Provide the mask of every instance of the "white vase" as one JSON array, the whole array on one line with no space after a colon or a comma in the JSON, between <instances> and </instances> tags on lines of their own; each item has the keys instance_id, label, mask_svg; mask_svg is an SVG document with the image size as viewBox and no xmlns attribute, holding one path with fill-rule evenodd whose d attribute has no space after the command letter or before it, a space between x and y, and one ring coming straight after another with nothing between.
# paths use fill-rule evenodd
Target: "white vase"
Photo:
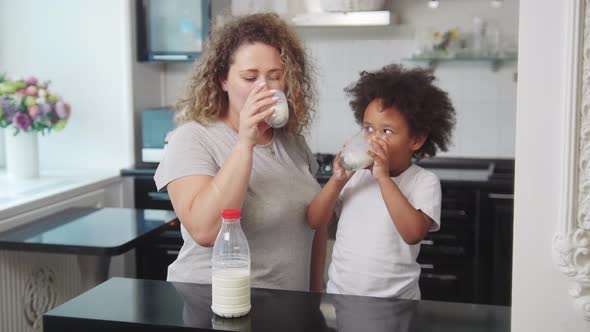
<instances>
[{"instance_id":1,"label":"white vase","mask_svg":"<svg viewBox=\"0 0 590 332\"><path fill-rule=\"evenodd\" d=\"M15 137L13 129L5 129L5 148L6 154L5 158L7 175L15 179L27 179L39 177L38 147L37 136L37 132L19 132Z\"/></svg>"}]
</instances>

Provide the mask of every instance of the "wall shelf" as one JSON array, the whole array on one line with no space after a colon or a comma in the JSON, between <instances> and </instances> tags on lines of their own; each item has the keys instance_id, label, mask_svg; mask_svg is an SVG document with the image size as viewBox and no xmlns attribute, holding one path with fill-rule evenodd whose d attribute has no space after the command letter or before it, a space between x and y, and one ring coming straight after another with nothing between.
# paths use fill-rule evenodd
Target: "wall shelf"
<instances>
[{"instance_id":1,"label":"wall shelf","mask_svg":"<svg viewBox=\"0 0 590 332\"><path fill-rule=\"evenodd\" d=\"M426 62L430 68L435 69L440 63L461 62L477 62L490 63L493 71L497 71L501 67L503 63L510 61L515 61L518 59L517 56L484 57L457 56L453 57L420 56L412 56L414 57L404 58L403 61L418 62Z\"/></svg>"},{"instance_id":2,"label":"wall shelf","mask_svg":"<svg viewBox=\"0 0 590 332\"><path fill-rule=\"evenodd\" d=\"M294 16L292 19L293 24L297 26L322 27L364 26L386 26L390 24L390 11L363 11L361 12L334 12L312 13L302 14Z\"/></svg>"}]
</instances>

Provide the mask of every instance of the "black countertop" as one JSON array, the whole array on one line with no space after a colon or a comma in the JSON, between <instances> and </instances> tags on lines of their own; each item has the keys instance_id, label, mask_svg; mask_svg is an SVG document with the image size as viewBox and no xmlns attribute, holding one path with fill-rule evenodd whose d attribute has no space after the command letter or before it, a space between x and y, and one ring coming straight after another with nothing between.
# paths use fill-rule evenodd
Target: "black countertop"
<instances>
[{"instance_id":1,"label":"black countertop","mask_svg":"<svg viewBox=\"0 0 590 332\"><path fill-rule=\"evenodd\" d=\"M120 172L121 176L138 176L153 177L155 174L157 168L157 164L153 165L141 166L135 166L123 169Z\"/></svg>"},{"instance_id":2,"label":"black countertop","mask_svg":"<svg viewBox=\"0 0 590 332\"><path fill-rule=\"evenodd\" d=\"M465 158L434 157L421 160L417 162L418 165L434 172L444 184L454 184L467 185L471 184L479 186L504 187L513 187L514 179L514 159ZM316 177L321 184L327 182L331 175L331 166L334 156L331 154L316 154L320 168ZM142 164L121 170L121 176L153 177L157 168L157 164Z\"/></svg>"},{"instance_id":3,"label":"black countertop","mask_svg":"<svg viewBox=\"0 0 590 332\"><path fill-rule=\"evenodd\" d=\"M413 332L421 331L436 332L493 332L510 330L510 308L506 307L430 301L416 301L275 290L252 288L252 310L247 316L236 319L224 319L214 315L210 308L211 302L211 286L207 285L133 279L113 278L47 313L43 317L44 332L67 331L206 331L218 330L235 331L380 331Z\"/></svg>"},{"instance_id":4,"label":"black countertop","mask_svg":"<svg viewBox=\"0 0 590 332\"><path fill-rule=\"evenodd\" d=\"M0 249L57 253L68 253L86 255L118 255L128 250L150 236L171 228L177 222L174 212L161 210L146 210L119 208L71 208L31 223L0 234Z\"/></svg>"}]
</instances>

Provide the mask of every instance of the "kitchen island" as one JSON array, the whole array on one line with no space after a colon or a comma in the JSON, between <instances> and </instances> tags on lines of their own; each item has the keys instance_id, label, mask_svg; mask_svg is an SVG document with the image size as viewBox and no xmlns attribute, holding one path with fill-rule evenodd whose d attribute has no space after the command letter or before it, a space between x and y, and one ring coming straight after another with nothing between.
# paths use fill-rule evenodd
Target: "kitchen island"
<instances>
[{"instance_id":1,"label":"kitchen island","mask_svg":"<svg viewBox=\"0 0 590 332\"><path fill-rule=\"evenodd\" d=\"M0 304L0 331L23 331L38 330L45 312L108 279L112 259L121 263L127 253L133 254L132 249L145 243L178 222L173 211L141 210L121 208L99 208L79 207L67 209L19 227L0 233ZM132 260L126 265L132 265Z\"/></svg>"},{"instance_id":2,"label":"kitchen island","mask_svg":"<svg viewBox=\"0 0 590 332\"><path fill-rule=\"evenodd\" d=\"M211 286L207 285L121 278L112 278L83 294L46 313L43 318L44 332L67 331L269 331L383 331L408 332L425 331L482 332L510 331L510 307L429 301L418 301L339 295L252 288L252 308L249 314L241 318L227 319L216 316L211 310Z\"/></svg>"}]
</instances>

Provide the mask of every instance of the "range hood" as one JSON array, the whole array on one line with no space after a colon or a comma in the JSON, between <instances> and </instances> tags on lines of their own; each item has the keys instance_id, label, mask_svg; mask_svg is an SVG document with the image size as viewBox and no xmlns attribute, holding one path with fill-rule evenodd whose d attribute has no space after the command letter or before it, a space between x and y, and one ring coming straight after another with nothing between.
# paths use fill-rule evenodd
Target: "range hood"
<instances>
[{"instance_id":1,"label":"range hood","mask_svg":"<svg viewBox=\"0 0 590 332\"><path fill-rule=\"evenodd\" d=\"M299 14L292 17L293 24L297 26L324 27L351 26L385 26L390 24L390 11L359 11L357 12L331 12L309 13Z\"/></svg>"}]
</instances>

